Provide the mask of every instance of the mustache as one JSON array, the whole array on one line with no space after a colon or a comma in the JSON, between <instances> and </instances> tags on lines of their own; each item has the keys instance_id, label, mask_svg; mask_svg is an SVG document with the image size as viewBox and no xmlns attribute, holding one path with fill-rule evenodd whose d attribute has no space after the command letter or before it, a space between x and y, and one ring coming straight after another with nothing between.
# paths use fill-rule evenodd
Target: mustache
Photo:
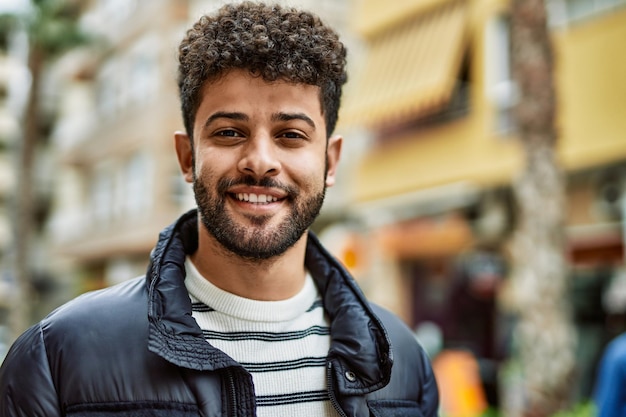
<instances>
[{"instance_id":1,"label":"mustache","mask_svg":"<svg viewBox=\"0 0 626 417\"><path fill-rule=\"evenodd\" d=\"M274 179L269 177L258 178L249 175L236 178L223 178L218 181L217 190L219 194L225 194L229 188L238 185L253 186L280 189L284 191L289 197L293 197L297 195L298 191L295 187L279 182Z\"/></svg>"}]
</instances>

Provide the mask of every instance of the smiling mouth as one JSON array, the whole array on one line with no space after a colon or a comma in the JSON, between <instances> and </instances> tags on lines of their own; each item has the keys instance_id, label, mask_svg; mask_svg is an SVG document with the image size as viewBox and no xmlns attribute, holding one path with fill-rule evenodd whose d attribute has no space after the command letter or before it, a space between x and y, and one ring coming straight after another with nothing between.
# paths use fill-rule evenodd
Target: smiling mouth
<instances>
[{"instance_id":1,"label":"smiling mouth","mask_svg":"<svg viewBox=\"0 0 626 417\"><path fill-rule=\"evenodd\" d=\"M265 194L243 193L237 193L232 195L236 200L256 204L268 204L279 201L279 198L274 196Z\"/></svg>"}]
</instances>

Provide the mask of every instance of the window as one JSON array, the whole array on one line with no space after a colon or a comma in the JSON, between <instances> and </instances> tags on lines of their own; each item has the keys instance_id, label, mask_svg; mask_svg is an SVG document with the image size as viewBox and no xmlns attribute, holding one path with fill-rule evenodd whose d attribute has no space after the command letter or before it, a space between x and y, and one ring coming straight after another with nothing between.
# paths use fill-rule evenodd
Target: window
<instances>
[{"instance_id":1,"label":"window","mask_svg":"<svg viewBox=\"0 0 626 417\"><path fill-rule=\"evenodd\" d=\"M101 229L107 226L112 219L114 200L114 171L110 163L105 162L95 167L92 179L91 194L90 198L92 218L97 228Z\"/></svg>"},{"instance_id":2,"label":"window","mask_svg":"<svg viewBox=\"0 0 626 417\"><path fill-rule=\"evenodd\" d=\"M183 210L187 210L196 206L194 195L191 185L185 181L182 175L177 168L170 177L170 198L175 204Z\"/></svg>"},{"instance_id":3,"label":"window","mask_svg":"<svg viewBox=\"0 0 626 417\"><path fill-rule=\"evenodd\" d=\"M508 133L514 128L514 122L512 110L518 98L517 87L512 78L510 35L510 25L509 18L505 16L497 16L489 21L486 28L485 40L486 44L485 65L486 72L485 77L486 95L496 111L494 130L499 133Z\"/></svg>"},{"instance_id":4,"label":"window","mask_svg":"<svg viewBox=\"0 0 626 417\"><path fill-rule=\"evenodd\" d=\"M137 0L100 0L98 6L99 9L104 16L111 21L116 22L121 22L131 17L137 7Z\"/></svg>"},{"instance_id":5,"label":"window","mask_svg":"<svg viewBox=\"0 0 626 417\"><path fill-rule=\"evenodd\" d=\"M118 110L118 79L116 74L118 74L116 62L112 61L108 61L103 67L98 77L98 91L97 100L99 109L104 117L114 117Z\"/></svg>"},{"instance_id":6,"label":"window","mask_svg":"<svg viewBox=\"0 0 626 417\"><path fill-rule=\"evenodd\" d=\"M133 218L144 215L146 211L150 208L152 199L152 180L153 176L152 162L150 156L144 151L138 151L130 158L126 164L123 175L125 182L124 203L125 213L128 217Z\"/></svg>"},{"instance_id":7,"label":"window","mask_svg":"<svg viewBox=\"0 0 626 417\"><path fill-rule=\"evenodd\" d=\"M133 103L142 104L148 103L156 97L159 84L159 72L158 51L160 50L158 39L154 36L147 36L138 41L129 53L128 64L130 67L128 83L129 97L129 101Z\"/></svg>"},{"instance_id":8,"label":"window","mask_svg":"<svg viewBox=\"0 0 626 417\"><path fill-rule=\"evenodd\" d=\"M550 26L554 27L566 25L567 23L574 22L589 18L605 12L609 12L618 7L626 5L626 0L547 0L546 6L547 8Z\"/></svg>"}]
</instances>

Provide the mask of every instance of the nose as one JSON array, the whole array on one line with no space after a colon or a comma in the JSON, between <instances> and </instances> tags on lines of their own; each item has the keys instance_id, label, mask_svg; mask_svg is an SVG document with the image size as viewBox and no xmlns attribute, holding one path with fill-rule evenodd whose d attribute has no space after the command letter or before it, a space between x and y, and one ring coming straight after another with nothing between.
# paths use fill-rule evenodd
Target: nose
<instances>
[{"instance_id":1,"label":"nose","mask_svg":"<svg viewBox=\"0 0 626 417\"><path fill-rule=\"evenodd\" d=\"M268 176L276 176L280 171L281 165L277 155L277 150L272 138L267 135L258 135L249 138L246 144L242 148L242 153L238 165L239 171L247 175L251 175L260 178Z\"/></svg>"}]
</instances>

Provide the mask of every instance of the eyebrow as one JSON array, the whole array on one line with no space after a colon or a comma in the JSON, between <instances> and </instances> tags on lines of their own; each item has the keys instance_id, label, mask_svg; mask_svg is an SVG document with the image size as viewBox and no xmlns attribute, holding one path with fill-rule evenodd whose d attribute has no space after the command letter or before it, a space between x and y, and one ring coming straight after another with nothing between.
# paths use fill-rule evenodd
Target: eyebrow
<instances>
[{"instance_id":1,"label":"eyebrow","mask_svg":"<svg viewBox=\"0 0 626 417\"><path fill-rule=\"evenodd\" d=\"M281 112L276 114L272 115L272 121L282 121L301 120L308 124L311 128L315 130L316 128L314 121L304 113L286 113Z\"/></svg>"},{"instance_id":2,"label":"eyebrow","mask_svg":"<svg viewBox=\"0 0 626 417\"><path fill-rule=\"evenodd\" d=\"M316 126L314 122L310 117L303 113L288 113L280 112L272 115L272 121L282 121L284 122L294 120L301 120L308 124L311 128L315 130ZM249 116L244 113L238 112L229 112L219 111L209 116L205 122L204 126L205 128L217 119L227 119L239 121L249 121Z\"/></svg>"},{"instance_id":3,"label":"eyebrow","mask_svg":"<svg viewBox=\"0 0 626 417\"><path fill-rule=\"evenodd\" d=\"M250 119L246 114L238 112L225 112L221 111L211 114L207 119L204 124L204 128L208 127L210 124L216 120L224 118L239 121L246 121Z\"/></svg>"}]
</instances>

